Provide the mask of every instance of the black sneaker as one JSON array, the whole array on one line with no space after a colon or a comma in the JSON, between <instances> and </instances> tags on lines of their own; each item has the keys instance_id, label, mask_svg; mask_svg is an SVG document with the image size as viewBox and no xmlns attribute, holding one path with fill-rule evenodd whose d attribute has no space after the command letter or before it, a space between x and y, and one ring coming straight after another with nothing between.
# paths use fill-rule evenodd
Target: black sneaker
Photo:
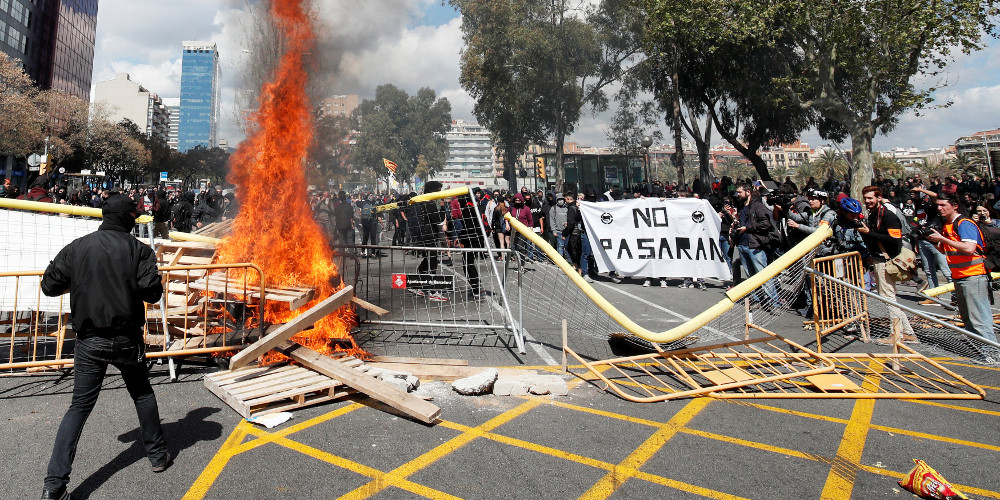
<instances>
[{"instance_id":1,"label":"black sneaker","mask_svg":"<svg viewBox=\"0 0 1000 500\"><path fill-rule=\"evenodd\" d=\"M168 451L166 455L162 460L152 462L151 468L154 473L158 473L162 472L166 470L171 466L173 462L173 457Z\"/></svg>"},{"instance_id":2,"label":"black sneaker","mask_svg":"<svg viewBox=\"0 0 1000 500\"><path fill-rule=\"evenodd\" d=\"M64 486L56 490L50 490L44 487L41 496L41 500L72 500L73 498L65 486Z\"/></svg>"}]
</instances>

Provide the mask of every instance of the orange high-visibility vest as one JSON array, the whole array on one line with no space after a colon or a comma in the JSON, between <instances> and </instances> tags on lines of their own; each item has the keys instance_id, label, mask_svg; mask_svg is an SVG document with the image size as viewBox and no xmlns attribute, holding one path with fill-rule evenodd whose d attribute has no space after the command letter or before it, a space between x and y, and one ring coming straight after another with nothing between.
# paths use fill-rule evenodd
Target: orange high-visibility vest
<instances>
[{"instance_id":1,"label":"orange high-visibility vest","mask_svg":"<svg viewBox=\"0 0 1000 500\"><path fill-rule=\"evenodd\" d=\"M971 255L966 255L962 254L956 249L947 245L943 245L945 252L947 262L952 273L952 278L957 279L986 274L986 270L983 256L978 253ZM952 223L944 224L942 235L947 238L954 241L962 241ZM979 229L971 219L961 217L955 220L960 224L965 223L970 223L974 225L980 237L980 241L985 241L984 237Z\"/></svg>"}]
</instances>

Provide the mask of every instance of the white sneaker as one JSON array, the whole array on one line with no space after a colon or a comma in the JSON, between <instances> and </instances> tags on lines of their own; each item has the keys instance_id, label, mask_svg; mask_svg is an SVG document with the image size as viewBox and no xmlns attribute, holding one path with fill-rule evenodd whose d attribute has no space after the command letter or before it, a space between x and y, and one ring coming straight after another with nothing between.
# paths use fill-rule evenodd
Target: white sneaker
<instances>
[{"instance_id":1,"label":"white sneaker","mask_svg":"<svg viewBox=\"0 0 1000 500\"><path fill-rule=\"evenodd\" d=\"M695 286L692 284L687 283L683 283L678 286L680 288L689 288Z\"/></svg>"},{"instance_id":2,"label":"white sneaker","mask_svg":"<svg viewBox=\"0 0 1000 500\"><path fill-rule=\"evenodd\" d=\"M617 284L622 282L622 279L616 275L611 276L611 278L612 281Z\"/></svg>"},{"instance_id":3,"label":"white sneaker","mask_svg":"<svg viewBox=\"0 0 1000 500\"><path fill-rule=\"evenodd\" d=\"M707 290L707 289L706 285L702 282L697 283L697 287L701 290Z\"/></svg>"},{"instance_id":4,"label":"white sneaker","mask_svg":"<svg viewBox=\"0 0 1000 500\"><path fill-rule=\"evenodd\" d=\"M591 277L588 275L586 276L584 276L585 281L589 283L594 283L595 280Z\"/></svg>"},{"instance_id":5,"label":"white sneaker","mask_svg":"<svg viewBox=\"0 0 1000 500\"><path fill-rule=\"evenodd\" d=\"M436 292L431 292L433 293L428 294L428 299L431 301L440 302L444 302L449 300L445 297L441 294Z\"/></svg>"},{"instance_id":6,"label":"white sneaker","mask_svg":"<svg viewBox=\"0 0 1000 500\"><path fill-rule=\"evenodd\" d=\"M643 284L642 286L645 287L650 287L651 283L652 282L648 279L646 279Z\"/></svg>"},{"instance_id":7,"label":"white sneaker","mask_svg":"<svg viewBox=\"0 0 1000 500\"><path fill-rule=\"evenodd\" d=\"M660 280L660 287L663 288L667 288L668 286L666 280Z\"/></svg>"}]
</instances>

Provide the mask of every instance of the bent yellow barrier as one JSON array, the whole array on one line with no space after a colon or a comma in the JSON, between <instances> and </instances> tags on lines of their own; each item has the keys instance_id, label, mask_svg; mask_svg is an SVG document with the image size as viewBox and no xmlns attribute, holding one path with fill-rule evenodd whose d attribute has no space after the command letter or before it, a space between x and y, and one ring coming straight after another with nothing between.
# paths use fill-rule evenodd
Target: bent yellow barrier
<instances>
[{"instance_id":1,"label":"bent yellow barrier","mask_svg":"<svg viewBox=\"0 0 1000 500\"><path fill-rule=\"evenodd\" d=\"M632 334L650 342L659 343L671 342L691 334L732 308L735 303L777 275L786 268L807 254L832 234L832 230L825 224L760 272L727 293L725 298L688 321L672 329L662 332L653 332L637 324L613 305L579 275L565 259L550 245L530 228L526 227L509 214L505 214L505 219L510 223L511 227L538 247L558 266L589 299L616 322Z\"/></svg>"},{"instance_id":2,"label":"bent yellow barrier","mask_svg":"<svg viewBox=\"0 0 1000 500\"><path fill-rule=\"evenodd\" d=\"M382 212L400 208L405 205L465 195L471 195L471 190L467 187L461 187L452 189L418 195L407 200L406 203L400 202L396 202L378 206L374 208L378 212Z\"/></svg>"}]
</instances>

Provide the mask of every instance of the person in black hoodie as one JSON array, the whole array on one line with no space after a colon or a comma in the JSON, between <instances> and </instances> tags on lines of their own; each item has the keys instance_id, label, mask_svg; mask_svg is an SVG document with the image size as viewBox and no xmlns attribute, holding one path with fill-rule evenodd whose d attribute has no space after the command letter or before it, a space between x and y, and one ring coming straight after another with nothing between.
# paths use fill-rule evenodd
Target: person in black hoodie
<instances>
[{"instance_id":1,"label":"person in black hoodie","mask_svg":"<svg viewBox=\"0 0 1000 500\"><path fill-rule=\"evenodd\" d=\"M153 303L159 300L163 291L155 255L152 249L132 236L137 210L135 202L125 195L114 195L102 207L103 221L97 231L75 240L62 249L50 263L41 280L42 291L49 297L70 292L71 320L76 336L74 359L74 384L72 401L58 429L44 484L42 499L68 498L67 485L81 432L97 400L109 364L118 368L135 406L140 425L142 441L154 472L165 471L172 461L161 427L156 397L149 382L142 331L145 321L144 302Z\"/></svg>"},{"instance_id":2,"label":"person in black hoodie","mask_svg":"<svg viewBox=\"0 0 1000 500\"><path fill-rule=\"evenodd\" d=\"M193 192L188 191L183 193L171 208L171 221L174 230L181 232L191 232L193 224L192 220L194 215L194 203L195 197Z\"/></svg>"}]
</instances>

